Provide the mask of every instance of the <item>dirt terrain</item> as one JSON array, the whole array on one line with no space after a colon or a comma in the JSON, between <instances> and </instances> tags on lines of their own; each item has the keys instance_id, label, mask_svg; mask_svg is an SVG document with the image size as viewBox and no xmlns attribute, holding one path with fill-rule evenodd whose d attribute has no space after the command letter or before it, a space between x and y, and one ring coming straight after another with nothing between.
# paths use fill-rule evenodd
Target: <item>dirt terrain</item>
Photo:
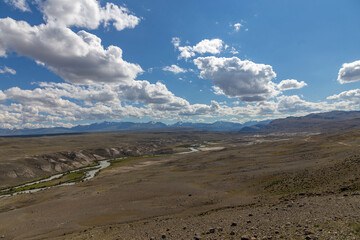
<instances>
[{"instance_id":1,"label":"dirt terrain","mask_svg":"<svg viewBox=\"0 0 360 240\"><path fill-rule=\"evenodd\" d=\"M86 139L81 136L57 136L52 139L2 139L2 143L10 148L24 141L24 150L20 151L25 156L41 155L54 156L65 151L85 151L93 156L117 158L110 167L104 169L93 179L70 186L58 186L35 193L0 198L0 238L5 239L186 239L358 239L360 235L360 129L349 132L313 135L306 134L256 135L199 132L195 133L138 133L89 135ZM125 148L133 149L126 159L119 159L124 153L117 155L97 154L93 149L115 148L120 154ZM18 162L26 162L21 155L11 154L12 159L1 159L0 164L6 163L8 170L16 167ZM23 181L22 177L7 178L2 176L2 187ZM48 142L48 148L26 154L27 149L35 149L43 141ZM203 150L186 154L175 154L186 151L191 147ZM55 145L58 141L65 141L62 147ZM31 163L29 169L35 169Z\"/></svg>"}]
</instances>

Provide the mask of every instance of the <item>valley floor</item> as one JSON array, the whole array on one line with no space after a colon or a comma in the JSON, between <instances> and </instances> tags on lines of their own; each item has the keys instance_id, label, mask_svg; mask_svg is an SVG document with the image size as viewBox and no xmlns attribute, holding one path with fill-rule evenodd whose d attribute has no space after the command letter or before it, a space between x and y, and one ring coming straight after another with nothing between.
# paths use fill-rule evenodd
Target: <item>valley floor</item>
<instances>
[{"instance_id":1,"label":"valley floor","mask_svg":"<svg viewBox=\"0 0 360 240\"><path fill-rule=\"evenodd\" d=\"M206 148L201 151L185 154L144 155L113 161L111 166L101 171L99 175L89 181L69 186L61 186L30 194L24 194L0 199L0 238L5 239L179 239L359 239L360 235L360 144L360 130L335 134L303 135L224 135L212 136L210 140L204 136L181 145L167 145L177 152L181 152L192 144L207 144Z\"/></svg>"}]
</instances>

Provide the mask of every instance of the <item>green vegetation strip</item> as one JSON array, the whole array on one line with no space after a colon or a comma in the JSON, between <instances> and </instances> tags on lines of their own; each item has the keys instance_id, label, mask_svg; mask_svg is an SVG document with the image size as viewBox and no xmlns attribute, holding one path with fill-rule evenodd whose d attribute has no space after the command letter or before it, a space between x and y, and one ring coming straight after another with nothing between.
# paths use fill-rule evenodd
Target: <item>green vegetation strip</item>
<instances>
[{"instance_id":1,"label":"green vegetation strip","mask_svg":"<svg viewBox=\"0 0 360 240\"><path fill-rule=\"evenodd\" d=\"M37 189L52 187L58 185L65 183L76 182L80 182L85 176L86 171L85 170L77 172L73 172L66 174L58 179L56 179L49 181L30 185L22 187L14 188L16 187L9 188L9 191L1 193L3 195L11 194L19 192Z\"/></svg>"},{"instance_id":2,"label":"green vegetation strip","mask_svg":"<svg viewBox=\"0 0 360 240\"><path fill-rule=\"evenodd\" d=\"M82 181L85 177L86 172L90 171L93 169L90 167L96 167L99 163L95 161L90 164L89 165L78 168L78 169L65 172L63 176L59 178L39 183L34 183L48 178L55 175L46 176L32 181L26 182L22 184L10 187L5 187L7 188L0 189L0 195L7 195L19 192L31 190L51 187L66 183L77 182L78 182ZM28 186L23 186L23 185L27 185ZM8 188L8 191L4 191L7 190ZM60 174L62 173L57 173ZM30 184L33 183L35 184Z\"/></svg>"}]
</instances>

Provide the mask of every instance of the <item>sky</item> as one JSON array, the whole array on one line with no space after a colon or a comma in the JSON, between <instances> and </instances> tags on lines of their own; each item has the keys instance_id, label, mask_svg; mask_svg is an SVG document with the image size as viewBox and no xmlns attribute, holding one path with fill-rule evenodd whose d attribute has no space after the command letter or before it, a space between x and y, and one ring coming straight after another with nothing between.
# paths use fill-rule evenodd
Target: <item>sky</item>
<instances>
[{"instance_id":1,"label":"sky","mask_svg":"<svg viewBox=\"0 0 360 240\"><path fill-rule=\"evenodd\" d=\"M138 122L159 121L170 124L178 121L205 122L228 121L241 123L338 110L360 110L360 1L310 0L295 1L281 0L195 0L168 1L152 0L70 0L0 0L0 128L10 128L69 127L103 121L131 121Z\"/></svg>"}]
</instances>

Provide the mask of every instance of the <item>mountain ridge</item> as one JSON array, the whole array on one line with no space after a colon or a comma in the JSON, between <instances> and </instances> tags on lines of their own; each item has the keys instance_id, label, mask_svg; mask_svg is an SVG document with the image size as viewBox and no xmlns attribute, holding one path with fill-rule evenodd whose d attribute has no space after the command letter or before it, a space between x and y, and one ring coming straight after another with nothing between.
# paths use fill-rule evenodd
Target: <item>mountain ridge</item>
<instances>
[{"instance_id":1,"label":"mountain ridge","mask_svg":"<svg viewBox=\"0 0 360 240\"><path fill-rule=\"evenodd\" d=\"M68 134L98 132L123 131L128 130L145 130L168 129L197 129L209 131L233 131L245 133L251 133L258 132L262 133L285 132L325 132L348 129L360 126L360 111L330 111L332 112L312 113L304 116L296 117L291 116L289 117L271 120L257 121L250 121L242 124L238 123L223 121L218 121L211 123L202 123L184 122L180 121L173 124L165 124L161 122L156 122L152 121L146 122L107 122L107 121L85 125L78 125L70 128L60 127L46 128L26 129L0 129L0 136L6 137L7 136L44 135L63 134Z\"/></svg>"}]
</instances>

